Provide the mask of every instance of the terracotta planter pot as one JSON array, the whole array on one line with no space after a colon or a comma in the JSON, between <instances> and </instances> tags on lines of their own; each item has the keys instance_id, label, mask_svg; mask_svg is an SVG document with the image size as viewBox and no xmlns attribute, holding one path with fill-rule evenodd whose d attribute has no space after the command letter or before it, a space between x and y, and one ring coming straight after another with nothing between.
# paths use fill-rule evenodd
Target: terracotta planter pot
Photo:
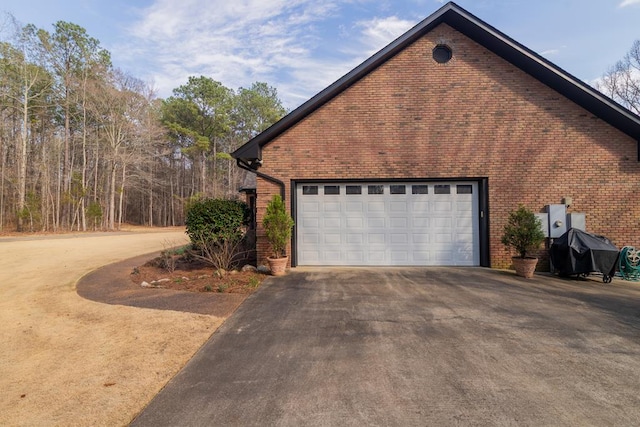
<instances>
[{"instance_id":1,"label":"terracotta planter pot","mask_svg":"<svg viewBox=\"0 0 640 427\"><path fill-rule=\"evenodd\" d=\"M531 257L521 258L517 257L513 257L512 262L515 269L517 275L525 278L529 278L533 277L538 260L539 259Z\"/></svg>"},{"instance_id":2,"label":"terracotta planter pot","mask_svg":"<svg viewBox=\"0 0 640 427\"><path fill-rule=\"evenodd\" d=\"M286 274L286 269L288 262L288 257L284 257L282 258L267 258L270 269L273 276L280 276Z\"/></svg>"}]
</instances>

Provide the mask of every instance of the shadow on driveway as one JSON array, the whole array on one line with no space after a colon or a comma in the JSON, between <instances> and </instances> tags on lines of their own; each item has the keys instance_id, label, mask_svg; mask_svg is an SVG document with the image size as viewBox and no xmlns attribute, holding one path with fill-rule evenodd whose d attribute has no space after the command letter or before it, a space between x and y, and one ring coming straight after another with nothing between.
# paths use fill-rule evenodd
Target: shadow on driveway
<instances>
[{"instance_id":1,"label":"shadow on driveway","mask_svg":"<svg viewBox=\"0 0 640 427\"><path fill-rule=\"evenodd\" d=\"M541 274L527 281L508 272L477 268L316 268L299 268L284 277L268 279L255 294L251 295L132 424L136 426L185 425L626 425L640 425L640 285L616 280L608 286L594 280L567 280Z\"/></svg>"}]
</instances>

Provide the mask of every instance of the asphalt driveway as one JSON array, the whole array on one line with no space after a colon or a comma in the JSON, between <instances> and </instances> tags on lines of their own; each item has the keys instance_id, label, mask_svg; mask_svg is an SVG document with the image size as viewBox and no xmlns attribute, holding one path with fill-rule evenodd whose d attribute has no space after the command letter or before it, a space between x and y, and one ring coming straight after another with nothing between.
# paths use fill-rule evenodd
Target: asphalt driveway
<instances>
[{"instance_id":1,"label":"asphalt driveway","mask_svg":"<svg viewBox=\"0 0 640 427\"><path fill-rule=\"evenodd\" d=\"M479 268L297 269L285 277L269 280L238 309L132 424L138 426L183 425L341 425L640 425L640 284L616 280L608 286L597 280L566 280L544 275L528 280L515 277L512 273Z\"/></svg>"}]
</instances>

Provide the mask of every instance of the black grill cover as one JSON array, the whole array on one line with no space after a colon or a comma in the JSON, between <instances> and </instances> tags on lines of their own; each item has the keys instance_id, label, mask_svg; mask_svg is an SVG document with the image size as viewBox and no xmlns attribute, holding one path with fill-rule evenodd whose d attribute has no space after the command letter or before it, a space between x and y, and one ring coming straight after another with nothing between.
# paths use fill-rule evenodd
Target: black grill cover
<instances>
[{"instance_id":1,"label":"black grill cover","mask_svg":"<svg viewBox=\"0 0 640 427\"><path fill-rule=\"evenodd\" d=\"M599 272L605 275L614 276L617 265L619 254L619 250L610 240L605 237L588 233L577 229L571 228L559 238L555 239L550 249L550 256L554 269L561 274L585 274L593 272Z\"/></svg>"}]
</instances>

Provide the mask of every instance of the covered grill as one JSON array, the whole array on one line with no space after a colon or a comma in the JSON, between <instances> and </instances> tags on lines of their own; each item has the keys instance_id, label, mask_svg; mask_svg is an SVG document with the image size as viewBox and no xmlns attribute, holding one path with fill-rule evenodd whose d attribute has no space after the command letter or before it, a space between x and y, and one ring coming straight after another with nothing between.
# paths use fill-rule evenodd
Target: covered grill
<instances>
[{"instance_id":1,"label":"covered grill","mask_svg":"<svg viewBox=\"0 0 640 427\"><path fill-rule=\"evenodd\" d=\"M554 270L562 275L586 275L593 272L603 273L603 282L610 283L618 265L619 250L610 240L605 237L585 232L575 228L571 228L560 237L554 240L550 249L550 257Z\"/></svg>"}]
</instances>

